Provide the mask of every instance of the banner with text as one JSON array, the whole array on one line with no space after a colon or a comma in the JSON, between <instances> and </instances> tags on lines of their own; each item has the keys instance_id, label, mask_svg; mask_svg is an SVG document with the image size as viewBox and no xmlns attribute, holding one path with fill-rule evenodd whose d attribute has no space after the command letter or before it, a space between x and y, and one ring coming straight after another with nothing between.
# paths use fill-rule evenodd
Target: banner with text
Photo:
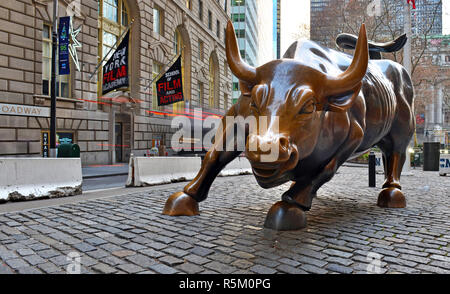
<instances>
[{"instance_id":1,"label":"banner with text","mask_svg":"<svg viewBox=\"0 0 450 294\"><path fill-rule=\"evenodd\" d=\"M69 38L71 19L69 15L65 17L60 17L59 22L59 27L58 36L59 40L58 44L59 48L58 52L59 56L59 70L58 75L70 75L69 48L70 43Z\"/></svg>"},{"instance_id":2,"label":"banner with text","mask_svg":"<svg viewBox=\"0 0 450 294\"><path fill-rule=\"evenodd\" d=\"M114 90L121 88L129 88L128 65L129 41L129 30L111 57L103 67L103 73L102 94L105 94Z\"/></svg>"},{"instance_id":3,"label":"banner with text","mask_svg":"<svg viewBox=\"0 0 450 294\"><path fill-rule=\"evenodd\" d=\"M175 62L168 70L156 83L157 94L158 100L158 106L168 105L182 101L184 101L183 92L182 78L181 55Z\"/></svg>"}]
</instances>

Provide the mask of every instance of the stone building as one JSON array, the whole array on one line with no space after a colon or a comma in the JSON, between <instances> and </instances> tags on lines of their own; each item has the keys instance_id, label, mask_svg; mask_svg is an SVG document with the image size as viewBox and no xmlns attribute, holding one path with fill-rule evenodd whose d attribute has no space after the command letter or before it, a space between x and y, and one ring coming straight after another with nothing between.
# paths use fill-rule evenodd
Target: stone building
<instances>
[{"instance_id":1,"label":"stone building","mask_svg":"<svg viewBox=\"0 0 450 294\"><path fill-rule=\"evenodd\" d=\"M231 104L231 72L227 67L224 43L226 25L230 14L230 0L207 1L199 0L59 0L58 16L72 16L73 27L82 29L76 39L83 45L78 50L80 71L76 70L74 62L70 61L71 75L59 76L57 83L57 137L71 140L80 146L83 164L106 164L127 161L131 153L142 155L157 144L166 145L170 154L170 137L176 130L171 128L171 119L175 113L192 112L195 107L213 113L222 114ZM50 93L52 12L52 0L1 0L0 5L0 156L42 156L48 142ZM130 26L130 51L129 88L101 95L102 69L90 78L97 65L118 41ZM183 87L185 101L168 106L158 107L154 87L150 82L161 72L168 69L168 64L180 52L182 57Z\"/></svg>"}]
</instances>

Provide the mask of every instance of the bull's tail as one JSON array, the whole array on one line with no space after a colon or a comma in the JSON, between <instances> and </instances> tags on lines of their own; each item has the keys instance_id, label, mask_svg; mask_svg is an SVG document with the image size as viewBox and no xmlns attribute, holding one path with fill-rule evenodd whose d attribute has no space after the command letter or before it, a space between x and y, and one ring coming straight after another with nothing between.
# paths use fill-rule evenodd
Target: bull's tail
<instances>
[{"instance_id":1,"label":"bull's tail","mask_svg":"<svg viewBox=\"0 0 450 294\"><path fill-rule=\"evenodd\" d=\"M369 46L369 51L370 59L382 59L381 52L395 52L401 50L406 43L407 39L406 34L404 34L392 41L384 43L379 43L371 41L368 42ZM357 40L357 36L350 34L343 33L337 36L336 41L337 46L343 49L349 49L354 50L356 46Z\"/></svg>"}]
</instances>

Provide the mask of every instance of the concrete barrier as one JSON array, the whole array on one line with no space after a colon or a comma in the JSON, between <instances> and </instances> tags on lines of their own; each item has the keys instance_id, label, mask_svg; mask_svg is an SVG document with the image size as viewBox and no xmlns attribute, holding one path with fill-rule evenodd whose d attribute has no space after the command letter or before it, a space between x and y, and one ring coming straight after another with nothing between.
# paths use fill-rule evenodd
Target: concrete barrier
<instances>
[{"instance_id":1,"label":"concrete barrier","mask_svg":"<svg viewBox=\"0 0 450 294\"><path fill-rule=\"evenodd\" d=\"M131 157L129 165L129 173L126 185L128 187L140 187L164 184L183 181L193 180L201 168L201 157ZM239 157L227 165L218 176L231 176L236 175L251 174L252 172L250 164L245 157Z\"/></svg>"},{"instance_id":2,"label":"concrete barrier","mask_svg":"<svg viewBox=\"0 0 450 294\"><path fill-rule=\"evenodd\" d=\"M39 198L52 198L77 195L82 193L82 179L81 160L78 158L0 158L0 202L25 200L29 200Z\"/></svg>"},{"instance_id":3,"label":"concrete barrier","mask_svg":"<svg viewBox=\"0 0 450 294\"><path fill-rule=\"evenodd\" d=\"M129 166L130 166L126 187L139 187L170 183L188 180L192 180L196 175L200 169L201 165L201 157L131 157Z\"/></svg>"},{"instance_id":4,"label":"concrete barrier","mask_svg":"<svg viewBox=\"0 0 450 294\"><path fill-rule=\"evenodd\" d=\"M244 157L238 157L227 165L221 172L218 176L232 176L237 175L252 174L252 169L250 164L248 160Z\"/></svg>"},{"instance_id":5,"label":"concrete barrier","mask_svg":"<svg viewBox=\"0 0 450 294\"><path fill-rule=\"evenodd\" d=\"M448 174L450 175L450 154L442 154L440 155L440 159L439 174L442 176L444 176Z\"/></svg>"}]
</instances>

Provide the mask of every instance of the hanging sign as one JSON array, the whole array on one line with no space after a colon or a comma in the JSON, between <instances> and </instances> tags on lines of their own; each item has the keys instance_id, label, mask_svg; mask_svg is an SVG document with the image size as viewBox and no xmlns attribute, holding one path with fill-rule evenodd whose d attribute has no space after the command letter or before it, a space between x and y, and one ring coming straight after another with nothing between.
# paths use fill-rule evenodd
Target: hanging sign
<instances>
[{"instance_id":1,"label":"hanging sign","mask_svg":"<svg viewBox=\"0 0 450 294\"><path fill-rule=\"evenodd\" d=\"M129 87L128 66L129 39L129 32L127 32L125 36L119 45L114 53L111 57L103 67L103 73L102 94L105 94L114 90L121 88L125 88Z\"/></svg>"},{"instance_id":2,"label":"hanging sign","mask_svg":"<svg viewBox=\"0 0 450 294\"><path fill-rule=\"evenodd\" d=\"M158 106L168 105L182 101L184 101L183 93L182 76L181 59L181 55L175 62L168 70L156 83L157 94L158 100Z\"/></svg>"},{"instance_id":3,"label":"hanging sign","mask_svg":"<svg viewBox=\"0 0 450 294\"><path fill-rule=\"evenodd\" d=\"M69 38L71 19L69 15L65 17L60 17L59 23L58 40L58 44L59 48L58 52L59 60L59 75L66 75L70 74L69 51L69 47L70 43Z\"/></svg>"}]
</instances>

